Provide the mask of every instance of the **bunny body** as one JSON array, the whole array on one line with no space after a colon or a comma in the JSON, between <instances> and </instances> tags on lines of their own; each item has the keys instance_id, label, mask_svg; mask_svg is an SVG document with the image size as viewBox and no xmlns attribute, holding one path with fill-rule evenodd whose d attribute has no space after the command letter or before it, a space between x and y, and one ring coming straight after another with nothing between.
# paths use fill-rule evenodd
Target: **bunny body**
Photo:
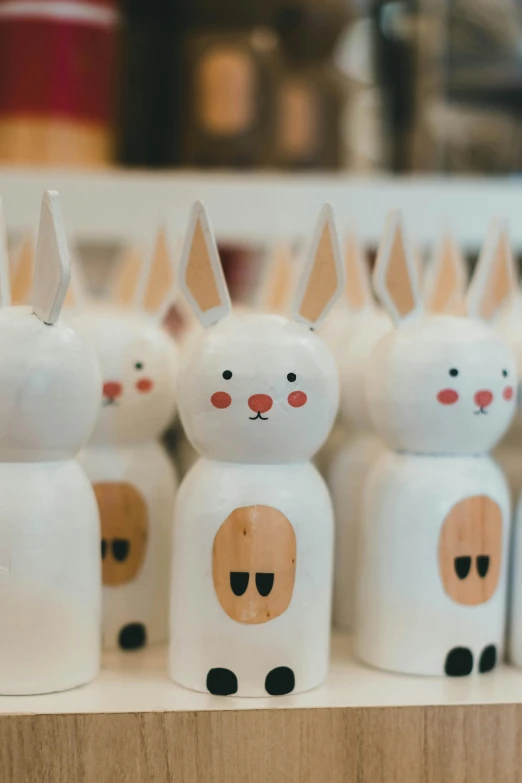
<instances>
[{"instance_id":1,"label":"bunny body","mask_svg":"<svg viewBox=\"0 0 522 783\"><path fill-rule=\"evenodd\" d=\"M500 470L489 457L450 457L415 455L385 451L371 473L366 494L366 517L359 585L357 653L365 662L382 669L420 675L457 675L489 671L503 657L507 566L510 519L510 502L505 480ZM448 542L466 528L456 528L467 517L472 527L468 540ZM455 572L457 557L462 557L462 573L466 572L466 557L471 557L469 574L461 580ZM477 557L490 557L486 577L479 576ZM494 530L489 541L480 526L481 518Z\"/></svg>"},{"instance_id":2,"label":"bunny body","mask_svg":"<svg viewBox=\"0 0 522 783\"><path fill-rule=\"evenodd\" d=\"M216 687L208 673L216 669L228 669L237 679L239 696L267 696L267 679L272 671L272 693L276 696L278 673L283 693L287 692L288 682L295 681L294 693L315 687L324 680L328 668L333 538L332 508L326 486L315 468L308 461L286 465L251 465L200 459L187 475L179 494L176 512L172 597L172 624L170 674L175 681L194 690L205 691ZM287 602L289 589L285 588L273 598L262 599L256 584L256 574L274 574L274 586L285 576L275 557L267 552L252 563L244 603L250 599L252 618L238 621L241 598L236 598L237 608L226 603L229 615L220 603L213 578L213 551L218 533L228 519L242 521L242 509L246 520L268 525L275 509L282 530L274 529L266 541L267 546L282 547L284 555L296 553L295 578L288 607L272 620L261 618L261 612L278 612L278 602ZM295 538L295 550L287 539L288 523Z\"/></svg>"},{"instance_id":3,"label":"bunny body","mask_svg":"<svg viewBox=\"0 0 522 783\"><path fill-rule=\"evenodd\" d=\"M216 248L202 206L196 204L182 268L182 285L204 325L212 326L186 347L180 372L179 395L180 414L186 433L201 457L183 481L176 504L170 610L170 673L173 679L187 687L216 694L245 696L276 695L312 689L324 679L328 665L333 549L333 515L327 488L310 460L326 438L334 420L338 402L338 378L333 358L320 338L308 329L335 299L342 284L342 266L330 217L325 218L319 239L298 289L297 323L279 315L246 314L228 317L229 302ZM320 281L325 273L330 286L325 290Z\"/></svg>"},{"instance_id":4,"label":"bunny body","mask_svg":"<svg viewBox=\"0 0 522 783\"><path fill-rule=\"evenodd\" d=\"M175 389L178 365L177 347L167 333L144 313L101 305L90 307L72 319L75 328L96 351L103 374L103 397L101 410L90 442L78 457L93 484L100 510L102 531L103 621L103 642L109 648L137 649L145 644L166 640L168 613L169 560L172 515L177 485L176 471L158 438L175 414Z\"/></svg>"},{"instance_id":5,"label":"bunny body","mask_svg":"<svg viewBox=\"0 0 522 783\"><path fill-rule=\"evenodd\" d=\"M361 536L356 625L356 651L363 660L379 668L413 674L460 676L490 671L502 657L503 645L510 514L509 494L504 477L487 454L508 427L513 413L516 370L513 354L488 325L475 320L446 315L422 315L411 264L404 249L399 225L394 226L376 267L376 287L394 316L398 326L380 340L370 355L366 377L367 398L374 425L388 447L367 479ZM476 304L477 315L491 286L490 275L497 271L488 255L483 257L471 286L468 301ZM388 288L391 278L397 287Z\"/></svg>"},{"instance_id":6,"label":"bunny body","mask_svg":"<svg viewBox=\"0 0 522 783\"><path fill-rule=\"evenodd\" d=\"M74 457L89 436L99 409L101 380L95 354L68 326L56 322L65 296L69 276L68 257L56 193L44 195L36 261L33 307L3 307L0 311L0 487L2 502L0 529L0 613L4 637L0 649L0 694L36 694L70 689L93 679L100 668L101 584L99 554L99 515L90 483Z\"/></svg>"}]
</instances>

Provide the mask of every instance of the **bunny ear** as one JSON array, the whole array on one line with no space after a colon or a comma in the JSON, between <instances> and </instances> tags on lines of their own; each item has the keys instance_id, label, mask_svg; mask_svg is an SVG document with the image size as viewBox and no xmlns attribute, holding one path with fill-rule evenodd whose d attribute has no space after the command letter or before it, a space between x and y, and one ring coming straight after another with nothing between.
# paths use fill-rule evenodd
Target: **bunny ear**
<instances>
[{"instance_id":1,"label":"bunny ear","mask_svg":"<svg viewBox=\"0 0 522 783\"><path fill-rule=\"evenodd\" d=\"M111 300L116 304L123 306L131 305L135 299L138 286L142 276L143 264L143 255L142 248L136 245L130 245L124 249L118 262L111 289Z\"/></svg>"},{"instance_id":2,"label":"bunny ear","mask_svg":"<svg viewBox=\"0 0 522 783\"><path fill-rule=\"evenodd\" d=\"M292 308L292 312L294 319L313 328L319 325L335 302L343 292L346 280L341 248L332 206L326 203L319 216L309 254L303 269Z\"/></svg>"},{"instance_id":3,"label":"bunny ear","mask_svg":"<svg viewBox=\"0 0 522 783\"><path fill-rule=\"evenodd\" d=\"M491 224L477 263L469 288L466 300L467 312L469 316L489 320L495 317L501 308L506 305L511 297L515 295L517 289L515 264L510 245L507 227L503 220L494 220Z\"/></svg>"},{"instance_id":4,"label":"bunny ear","mask_svg":"<svg viewBox=\"0 0 522 783\"><path fill-rule=\"evenodd\" d=\"M426 308L429 313L444 313L463 314L465 310L465 296L467 280L466 264L461 252L451 233L447 231L442 235L436 249L435 256L430 274L431 278L427 287L426 298Z\"/></svg>"},{"instance_id":5,"label":"bunny ear","mask_svg":"<svg viewBox=\"0 0 522 783\"><path fill-rule=\"evenodd\" d=\"M191 306L196 316L204 327L210 326L230 314L231 305L215 239L203 204L196 201L191 213L180 263L180 287Z\"/></svg>"},{"instance_id":6,"label":"bunny ear","mask_svg":"<svg viewBox=\"0 0 522 783\"><path fill-rule=\"evenodd\" d=\"M260 300L260 304L265 311L273 313L281 313L286 311L290 298L290 294L295 274L295 268L292 247L289 242L280 241L274 245L268 267Z\"/></svg>"},{"instance_id":7,"label":"bunny ear","mask_svg":"<svg viewBox=\"0 0 522 783\"><path fill-rule=\"evenodd\" d=\"M368 263L355 234L351 231L346 238L345 245L344 261L346 277L345 295L350 311L357 312L373 308L375 304L371 286L369 267Z\"/></svg>"},{"instance_id":8,"label":"bunny ear","mask_svg":"<svg viewBox=\"0 0 522 783\"><path fill-rule=\"evenodd\" d=\"M175 281L175 274L171 250L170 250L166 227L162 224L158 229L149 263L145 267L145 278L142 282L142 290L141 305L144 310L151 314L163 314L167 301L172 299L172 291Z\"/></svg>"},{"instance_id":9,"label":"bunny ear","mask_svg":"<svg viewBox=\"0 0 522 783\"><path fill-rule=\"evenodd\" d=\"M53 191L47 191L43 194L35 260L35 267L32 300L33 312L45 323L51 325L57 321L65 299L70 279L70 262L65 231L58 192Z\"/></svg>"},{"instance_id":10,"label":"bunny ear","mask_svg":"<svg viewBox=\"0 0 522 783\"><path fill-rule=\"evenodd\" d=\"M21 241L14 253L13 266L13 270L11 276L11 300L13 305L21 305L28 304L32 288L34 269L34 256L35 252L33 235L29 232Z\"/></svg>"},{"instance_id":11,"label":"bunny ear","mask_svg":"<svg viewBox=\"0 0 522 783\"><path fill-rule=\"evenodd\" d=\"M10 286L9 261L7 235L3 205L3 201L0 197L0 306L7 306L11 303Z\"/></svg>"},{"instance_id":12,"label":"bunny ear","mask_svg":"<svg viewBox=\"0 0 522 783\"><path fill-rule=\"evenodd\" d=\"M397 324L407 317L420 313L422 304L420 294L417 264L410 245L407 243L400 213L392 210L388 215L387 221L378 251L373 278L374 288L381 302L393 320Z\"/></svg>"}]
</instances>

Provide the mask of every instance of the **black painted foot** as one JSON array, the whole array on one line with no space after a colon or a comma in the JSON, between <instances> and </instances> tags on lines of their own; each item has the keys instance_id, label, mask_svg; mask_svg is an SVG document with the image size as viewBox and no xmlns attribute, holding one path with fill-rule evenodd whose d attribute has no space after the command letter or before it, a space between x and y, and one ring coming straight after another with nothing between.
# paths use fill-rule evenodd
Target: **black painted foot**
<instances>
[{"instance_id":1,"label":"black painted foot","mask_svg":"<svg viewBox=\"0 0 522 783\"><path fill-rule=\"evenodd\" d=\"M468 648L462 647L457 647L450 650L446 658L445 665L445 674L451 677L460 677L470 675L473 669L473 654Z\"/></svg>"},{"instance_id":2,"label":"black painted foot","mask_svg":"<svg viewBox=\"0 0 522 783\"><path fill-rule=\"evenodd\" d=\"M491 671L495 668L497 661L497 651L495 645L490 645L485 647L481 654L479 662L479 673L486 673Z\"/></svg>"},{"instance_id":3,"label":"black painted foot","mask_svg":"<svg viewBox=\"0 0 522 783\"><path fill-rule=\"evenodd\" d=\"M207 688L210 693L214 695L226 696L236 694L238 687L238 683L236 675L231 671L225 668L214 668L208 671L206 682Z\"/></svg>"},{"instance_id":4,"label":"black painted foot","mask_svg":"<svg viewBox=\"0 0 522 783\"><path fill-rule=\"evenodd\" d=\"M277 667L269 672L265 681L265 688L268 694L273 696L284 695L292 692L295 686L295 676L292 670L287 667Z\"/></svg>"},{"instance_id":5,"label":"black painted foot","mask_svg":"<svg viewBox=\"0 0 522 783\"><path fill-rule=\"evenodd\" d=\"M120 632L118 637L119 645L123 650L138 650L145 646L147 642L147 636L145 626L140 623L132 623L123 627Z\"/></svg>"}]
</instances>

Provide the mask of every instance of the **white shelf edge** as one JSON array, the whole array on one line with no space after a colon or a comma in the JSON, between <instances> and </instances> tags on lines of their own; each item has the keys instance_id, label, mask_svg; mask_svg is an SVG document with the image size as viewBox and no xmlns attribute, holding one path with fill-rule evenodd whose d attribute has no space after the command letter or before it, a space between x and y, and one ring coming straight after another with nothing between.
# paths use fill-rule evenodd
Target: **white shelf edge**
<instances>
[{"instance_id":1,"label":"white shelf edge","mask_svg":"<svg viewBox=\"0 0 522 783\"><path fill-rule=\"evenodd\" d=\"M442 223L451 225L461 243L467 247L478 248L485 234L491 216L500 215L509 220L514 246L522 250L522 179L511 178L375 177L362 178L345 175L288 175L276 173L207 173L184 171L155 173L129 170L110 170L78 171L0 167L0 194L4 200L9 229L18 232L36 225L41 194L44 189L57 189L61 194L66 222L71 235L80 240L116 241L149 240L159 220L167 217L173 235L184 232L190 204L197 198L206 202L217 234L223 239L261 242L282 237L300 236L311 228L322 203L332 201L342 226L355 225L363 241L375 243L381 233L387 210L392 207L403 209L413 239L427 245L439 234Z\"/></svg>"},{"instance_id":2,"label":"white shelf edge","mask_svg":"<svg viewBox=\"0 0 522 783\"><path fill-rule=\"evenodd\" d=\"M522 703L522 672L505 665L488 674L459 679L416 677L409 677L375 670L365 666L353 657L350 637L336 633L333 638L331 666L327 681L323 686L307 693L275 698L243 699L232 697L218 697L190 691L176 685L167 677L166 646L151 647L138 653L105 652L102 672L93 683L68 692L38 696L0 697L0 715L27 715L208 711L233 710L361 708L503 704Z\"/></svg>"}]
</instances>

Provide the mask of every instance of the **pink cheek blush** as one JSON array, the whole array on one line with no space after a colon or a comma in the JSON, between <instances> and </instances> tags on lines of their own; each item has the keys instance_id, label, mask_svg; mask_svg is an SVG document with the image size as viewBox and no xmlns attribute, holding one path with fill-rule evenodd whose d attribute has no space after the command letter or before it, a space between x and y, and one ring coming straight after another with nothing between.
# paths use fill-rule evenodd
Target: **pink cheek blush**
<instances>
[{"instance_id":1,"label":"pink cheek blush","mask_svg":"<svg viewBox=\"0 0 522 783\"><path fill-rule=\"evenodd\" d=\"M290 393L288 397L288 401L289 405L295 408L301 407L305 405L307 401L307 396L304 392L300 391L295 391Z\"/></svg>"},{"instance_id":2,"label":"pink cheek blush","mask_svg":"<svg viewBox=\"0 0 522 783\"><path fill-rule=\"evenodd\" d=\"M136 383L136 387L141 393L146 393L152 390L153 386L153 382L149 379L143 378Z\"/></svg>"},{"instance_id":3,"label":"pink cheek blush","mask_svg":"<svg viewBox=\"0 0 522 783\"><path fill-rule=\"evenodd\" d=\"M437 395L437 400L443 405L451 405L457 402L459 398L458 394L455 390L451 389L445 389L440 391Z\"/></svg>"},{"instance_id":4,"label":"pink cheek blush","mask_svg":"<svg viewBox=\"0 0 522 783\"><path fill-rule=\"evenodd\" d=\"M232 401L231 397L228 393L224 392L216 392L210 397L211 404L215 407L219 409L224 409L230 406Z\"/></svg>"},{"instance_id":5,"label":"pink cheek blush","mask_svg":"<svg viewBox=\"0 0 522 783\"><path fill-rule=\"evenodd\" d=\"M503 398L507 401L511 400L513 398L514 392L513 387L510 386L503 389Z\"/></svg>"}]
</instances>

